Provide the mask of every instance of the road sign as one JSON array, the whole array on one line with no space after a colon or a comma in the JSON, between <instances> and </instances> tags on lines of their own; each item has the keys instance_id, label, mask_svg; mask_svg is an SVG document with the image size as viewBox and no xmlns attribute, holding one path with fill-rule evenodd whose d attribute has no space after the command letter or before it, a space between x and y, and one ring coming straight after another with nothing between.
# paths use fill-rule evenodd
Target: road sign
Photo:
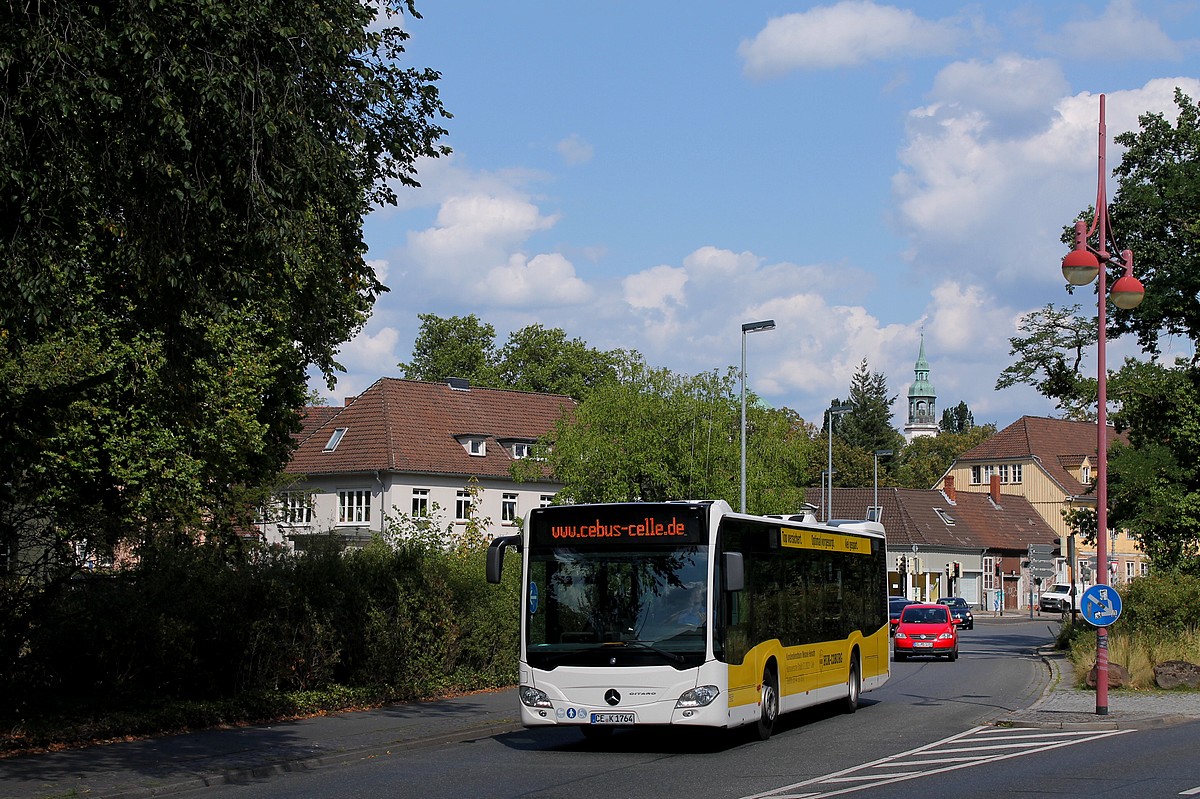
<instances>
[{"instance_id":1,"label":"road sign","mask_svg":"<svg viewBox=\"0 0 1200 799\"><path fill-rule=\"evenodd\" d=\"M1096 627L1105 627L1111 625L1119 618L1122 608L1122 601L1116 589L1109 585L1093 585L1084 590L1080 598L1080 612L1086 622Z\"/></svg>"}]
</instances>

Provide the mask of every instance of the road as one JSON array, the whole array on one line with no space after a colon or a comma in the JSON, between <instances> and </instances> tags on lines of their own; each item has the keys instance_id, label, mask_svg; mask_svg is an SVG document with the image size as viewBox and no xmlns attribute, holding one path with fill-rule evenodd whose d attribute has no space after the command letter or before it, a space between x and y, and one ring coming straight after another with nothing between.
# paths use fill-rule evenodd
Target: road
<instances>
[{"instance_id":1,"label":"road","mask_svg":"<svg viewBox=\"0 0 1200 799\"><path fill-rule=\"evenodd\" d=\"M668 731L618 733L605 743L586 742L572 729L524 730L469 741L393 752L337 766L205 789L204 796L254 799L269 797L419 797L426 799L473 797L685 796L724 799L836 795L849 789L862 796L964 795L966 784L983 796L1038 792L1041 782L1061 787L1061 763L1083 761L1078 773L1087 774L1096 751L1127 752L1131 740L1152 738L1151 732L1039 737L1045 730L1014 731L985 725L990 720L1034 703L1045 680L1045 668L1033 650L1053 638L1053 629L1045 619L996 623L981 618L975 630L962 632L961 656L956 663L917 660L893 665L893 678L883 689L865 695L860 712L847 717L828 707L785 716L772 740L757 743L744 734L681 735ZM985 755L957 753L955 763L939 762L938 751L953 746ZM1091 795L1088 780L1067 783L1064 795ZM1153 731L1169 739L1173 730Z\"/></svg>"}]
</instances>

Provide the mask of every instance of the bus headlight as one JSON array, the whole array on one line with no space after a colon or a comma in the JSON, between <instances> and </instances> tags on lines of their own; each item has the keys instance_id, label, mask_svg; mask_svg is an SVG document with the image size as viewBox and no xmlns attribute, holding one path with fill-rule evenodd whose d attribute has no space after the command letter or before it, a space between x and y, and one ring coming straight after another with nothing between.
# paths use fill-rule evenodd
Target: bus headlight
<instances>
[{"instance_id":1,"label":"bus headlight","mask_svg":"<svg viewBox=\"0 0 1200 799\"><path fill-rule=\"evenodd\" d=\"M711 685L703 685L686 691L677 699L676 708L690 708L707 706L715 700L719 694L719 690L717 686Z\"/></svg>"},{"instance_id":2,"label":"bus headlight","mask_svg":"<svg viewBox=\"0 0 1200 799\"><path fill-rule=\"evenodd\" d=\"M521 685L518 692L520 699L525 706L536 708L552 708L553 706L546 693L531 686Z\"/></svg>"}]
</instances>

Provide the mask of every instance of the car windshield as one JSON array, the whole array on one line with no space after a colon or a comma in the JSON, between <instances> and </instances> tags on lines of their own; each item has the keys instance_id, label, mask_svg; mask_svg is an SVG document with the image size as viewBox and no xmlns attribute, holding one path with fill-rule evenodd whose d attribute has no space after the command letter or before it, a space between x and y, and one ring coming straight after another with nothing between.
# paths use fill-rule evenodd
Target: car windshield
<instances>
[{"instance_id":1,"label":"car windshield","mask_svg":"<svg viewBox=\"0 0 1200 799\"><path fill-rule=\"evenodd\" d=\"M943 608L910 608L904 610L901 620L904 623L929 624L945 624L947 621L947 611Z\"/></svg>"}]
</instances>

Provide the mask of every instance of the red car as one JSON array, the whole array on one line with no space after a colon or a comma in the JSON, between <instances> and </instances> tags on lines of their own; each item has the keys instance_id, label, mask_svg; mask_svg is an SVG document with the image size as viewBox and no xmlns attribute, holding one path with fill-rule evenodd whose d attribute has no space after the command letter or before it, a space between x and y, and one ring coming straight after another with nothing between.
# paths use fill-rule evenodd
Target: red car
<instances>
[{"instance_id":1,"label":"red car","mask_svg":"<svg viewBox=\"0 0 1200 799\"><path fill-rule=\"evenodd\" d=\"M947 606L938 604L912 604L903 608L898 620L893 623L893 656L895 661L903 661L911 655L923 655L944 656L954 662L958 655L958 626L962 621L954 618Z\"/></svg>"}]
</instances>

